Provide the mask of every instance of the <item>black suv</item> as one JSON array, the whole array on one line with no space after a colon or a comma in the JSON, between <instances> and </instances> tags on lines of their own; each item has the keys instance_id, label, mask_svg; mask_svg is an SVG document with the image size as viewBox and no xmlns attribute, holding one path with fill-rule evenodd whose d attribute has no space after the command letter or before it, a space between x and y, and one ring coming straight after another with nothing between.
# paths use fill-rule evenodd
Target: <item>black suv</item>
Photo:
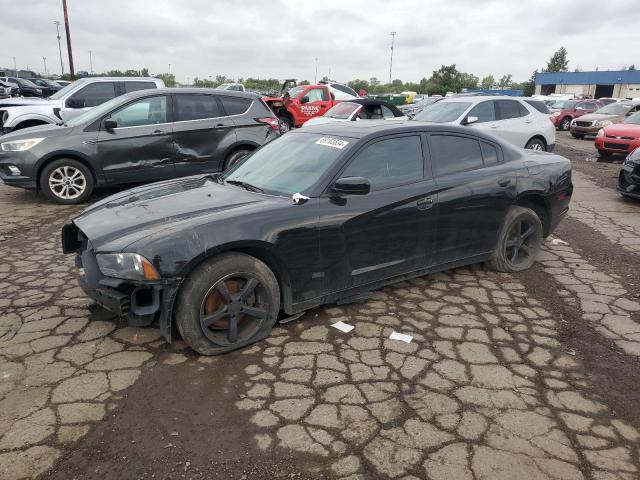
<instances>
[{"instance_id":1,"label":"black suv","mask_svg":"<svg viewBox=\"0 0 640 480\"><path fill-rule=\"evenodd\" d=\"M218 172L229 167L248 153L279 135L278 120L257 94L206 89L188 89L180 88L137 91L123 95L95 107L61 126L49 125L28 128L0 137L0 177L6 184L29 189L41 190L50 200L65 204L81 203L88 198L95 187L148 182L204 173Z\"/></svg>"}]
</instances>

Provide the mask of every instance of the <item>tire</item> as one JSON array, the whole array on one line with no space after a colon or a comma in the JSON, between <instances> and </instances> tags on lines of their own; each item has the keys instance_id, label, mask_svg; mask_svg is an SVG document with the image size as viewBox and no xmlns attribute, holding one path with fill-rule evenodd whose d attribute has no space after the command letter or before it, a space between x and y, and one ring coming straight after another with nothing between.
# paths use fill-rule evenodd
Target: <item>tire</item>
<instances>
[{"instance_id":1,"label":"tire","mask_svg":"<svg viewBox=\"0 0 640 480\"><path fill-rule=\"evenodd\" d=\"M218 255L202 263L187 277L177 297L174 318L179 331L186 343L194 350L203 355L215 355L238 349L256 342L267 337L276 321L280 308L280 292L277 280L272 271L261 261L249 255L235 252ZM250 291L243 297L243 292L247 285ZM250 309L253 314L246 314Z\"/></svg>"},{"instance_id":2,"label":"tire","mask_svg":"<svg viewBox=\"0 0 640 480\"><path fill-rule=\"evenodd\" d=\"M283 134L287 133L289 131L293 128L293 125L290 118L286 116L282 115L278 116L279 122L280 133Z\"/></svg>"},{"instance_id":3,"label":"tire","mask_svg":"<svg viewBox=\"0 0 640 480\"><path fill-rule=\"evenodd\" d=\"M538 138L533 138L529 140L525 146L525 149L529 149L537 151L546 151L547 149L545 142Z\"/></svg>"},{"instance_id":4,"label":"tire","mask_svg":"<svg viewBox=\"0 0 640 480\"><path fill-rule=\"evenodd\" d=\"M584 139L585 135L583 134L579 134L571 133L572 137L576 139Z\"/></svg>"},{"instance_id":5,"label":"tire","mask_svg":"<svg viewBox=\"0 0 640 480\"><path fill-rule=\"evenodd\" d=\"M94 180L91 171L82 163L73 159L58 159L45 166L40 175L39 182L42 193L50 200L56 203L63 204L78 204L87 200L92 193L94 188Z\"/></svg>"},{"instance_id":6,"label":"tire","mask_svg":"<svg viewBox=\"0 0 640 480\"><path fill-rule=\"evenodd\" d=\"M242 150L237 150L229 154L224 163L224 170L228 169L237 163L248 154L251 152L247 149L240 149Z\"/></svg>"},{"instance_id":7,"label":"tire","mask_svg":"<svg viewBox=\"0 0 640 480\"><path fill-rule=\"evenodd\" d=\"M562 121L559 126L559 130L563 131L569 130L571 121L571 118L569 117L565 117Z\"/></svg>"},{"instance_id":8,"label":"tire","mask_svg":"<svg viewBox=\"0 0 640 480\"><path fill-rule=\"evenodd\" d=\"M503 224L499 232L495 248L491 258L488 263L493 270L511 273L526 270L533 265L542 245L543 237L543 228L539 217L533 210L520 206L512 206L508 211Z\"/></svg>"},{"instance_id":9,"label":"tire","mask_svg":"<svg viewBox=\"0 0 640 480\"><path fill-rule=\"evenodd\" d=\"M599 150L598 152L600 157L603 159L609 159L611 158L613 154L611 152L601 151Z\"/></svg>"}]
</instances>

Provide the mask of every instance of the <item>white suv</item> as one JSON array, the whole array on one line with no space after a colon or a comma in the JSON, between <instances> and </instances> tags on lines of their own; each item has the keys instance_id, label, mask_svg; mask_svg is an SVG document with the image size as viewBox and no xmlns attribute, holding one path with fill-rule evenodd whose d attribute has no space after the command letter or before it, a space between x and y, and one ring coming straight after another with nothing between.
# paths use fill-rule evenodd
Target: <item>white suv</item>
<instances>
[{"instance_id":1,"label":"white suv","mask_svg":"<svg viewBox=\"0 0 640 480\"><path fill-rule=\"evenodd\" d=\"M448 97L427 107L415 116L413 120L437 123L446 123L467 126L471 128L479 129L508 141L518 147L551 152L555 146L555 127L550 120L548 114L543 113L527 102L518 98L503 96L460 96L458 97Z\"/></svg>"},{"instance_id":2,"label":"white suv","mask_svg":"<svg viewBox=\"0 0 640 480\"><path fill-rule=\"evenodd\" d=\"M69 120L94 107L123 94L139 90L160 88L164 88L164 83L161 79L140 77L88 77L76 81L58 91L46 99L40 98L13 98L0 100L0 135L15 130L40 125L61 123Z\"/></svg>"}]
</instances>

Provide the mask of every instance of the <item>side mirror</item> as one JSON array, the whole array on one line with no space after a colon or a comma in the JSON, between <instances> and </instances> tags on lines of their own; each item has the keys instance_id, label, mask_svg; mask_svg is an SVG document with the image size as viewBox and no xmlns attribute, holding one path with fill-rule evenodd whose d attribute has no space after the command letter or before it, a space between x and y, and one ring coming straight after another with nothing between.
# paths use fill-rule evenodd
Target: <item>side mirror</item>
<instances>
[{"instance_id":1,"label":"side mirror","mask_svg":"<svg viewBox=\"0 0 640 480\"><path fill-rule=\"evenodd\" d=\"M469 125L478 122L478 117L474 116L468 116L462 121L462 125Z\"/></svg>"},{"instance_id":2,"label":"side mirror","mask_svg":"<svg viewBox=\"0 0 640 480\"><path fill-rule=\"evenodd\" d=\"M103 122L103 126L105 130L110 131L111 131L118 127L118 124L116 120L110 119L105 119Z\"/></svg>"},{"instance_id":3,"label":"side mirror","mask_svg":"<svg viewBox=\"0 0 640 480\"><path fill-rule=\"evenodd\" d=\"M307 96L303 96L300 101L300 103L305 104L309 102L309 97Z\"/></svg>"},{"instance_id":4,"label":"side mirror","mask_svg":"<svg viewBox=\"0 0 640 480\"><path fill-rule=\"evenodd\" d=\"M368 179L361 177L343 177L336 181L332 188L333 192L342 194L359 195L365 195L369 193L371 188L370 182Z\"/></svg>"},{"instance_id":5,"label":"side mirror","mask_svg":"<svg viewBox=\"0 0 640 480\"><path fill-rule=\"evenodd\" d=\"M630 116L638 112L630 111L628 112L627 112L625 116Z\"/></svg>"},{"instance_id":6,"label":"side mirror","mask_svg":"<svg viewBox=\"0 0 640 480\"><path fill-rule=\"evenodd\" d=\"M84 108L85 106L85 100L81 98L69 98L66 102L66 106L69 108Z\"/></svg>"}]
</instances>

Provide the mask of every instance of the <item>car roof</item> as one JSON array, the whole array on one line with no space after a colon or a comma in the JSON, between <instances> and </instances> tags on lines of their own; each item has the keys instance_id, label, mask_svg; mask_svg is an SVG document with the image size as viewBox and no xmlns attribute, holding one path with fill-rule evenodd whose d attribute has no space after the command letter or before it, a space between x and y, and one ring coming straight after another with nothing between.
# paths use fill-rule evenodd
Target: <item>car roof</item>
<instances>
[{"instance_id":1,"label":"car roof","mask_svg":"<svg viewBox=\"0 0 640 480\"><path fill-rule=\"evenodd\" d=\"M354 103L359 104L365 106L377 105L381 105L385 106L391 110L396 116L402 116L403 114L396 106L388 102L382 100L378 100L369 98L355 98L353 99L345 100L339 103Z\"/></svg>"},{"instance_id":2,"label":"car roof","mask_svg":"<svg viewBox=\"0 0 640 480\"><path fill-rule=\"evenodd\" d=\"M208 88L180 88L175 87L171 88L162 88L162 94L172 93L193 94L211 94L219 96L229 96L253 99L258 99L262 96L251 92L246 92ZM124 97L131 98L143 97L149 95L157 94L158 89L147 89L127 93L123 95Z\"/></svg>"},{"instance_id":3,"label":"car roof","mask_svg":"<svg viewBox=\"0 0 640 480\"><path fill-rule=\"evenodd\" d=\"M521 97L517 97L504 95L470 95L466 96L446 97L441 101L446 103L455 102L478 102L486 100L515 100L522 99Z\"/></svg>"}]
</instances>

